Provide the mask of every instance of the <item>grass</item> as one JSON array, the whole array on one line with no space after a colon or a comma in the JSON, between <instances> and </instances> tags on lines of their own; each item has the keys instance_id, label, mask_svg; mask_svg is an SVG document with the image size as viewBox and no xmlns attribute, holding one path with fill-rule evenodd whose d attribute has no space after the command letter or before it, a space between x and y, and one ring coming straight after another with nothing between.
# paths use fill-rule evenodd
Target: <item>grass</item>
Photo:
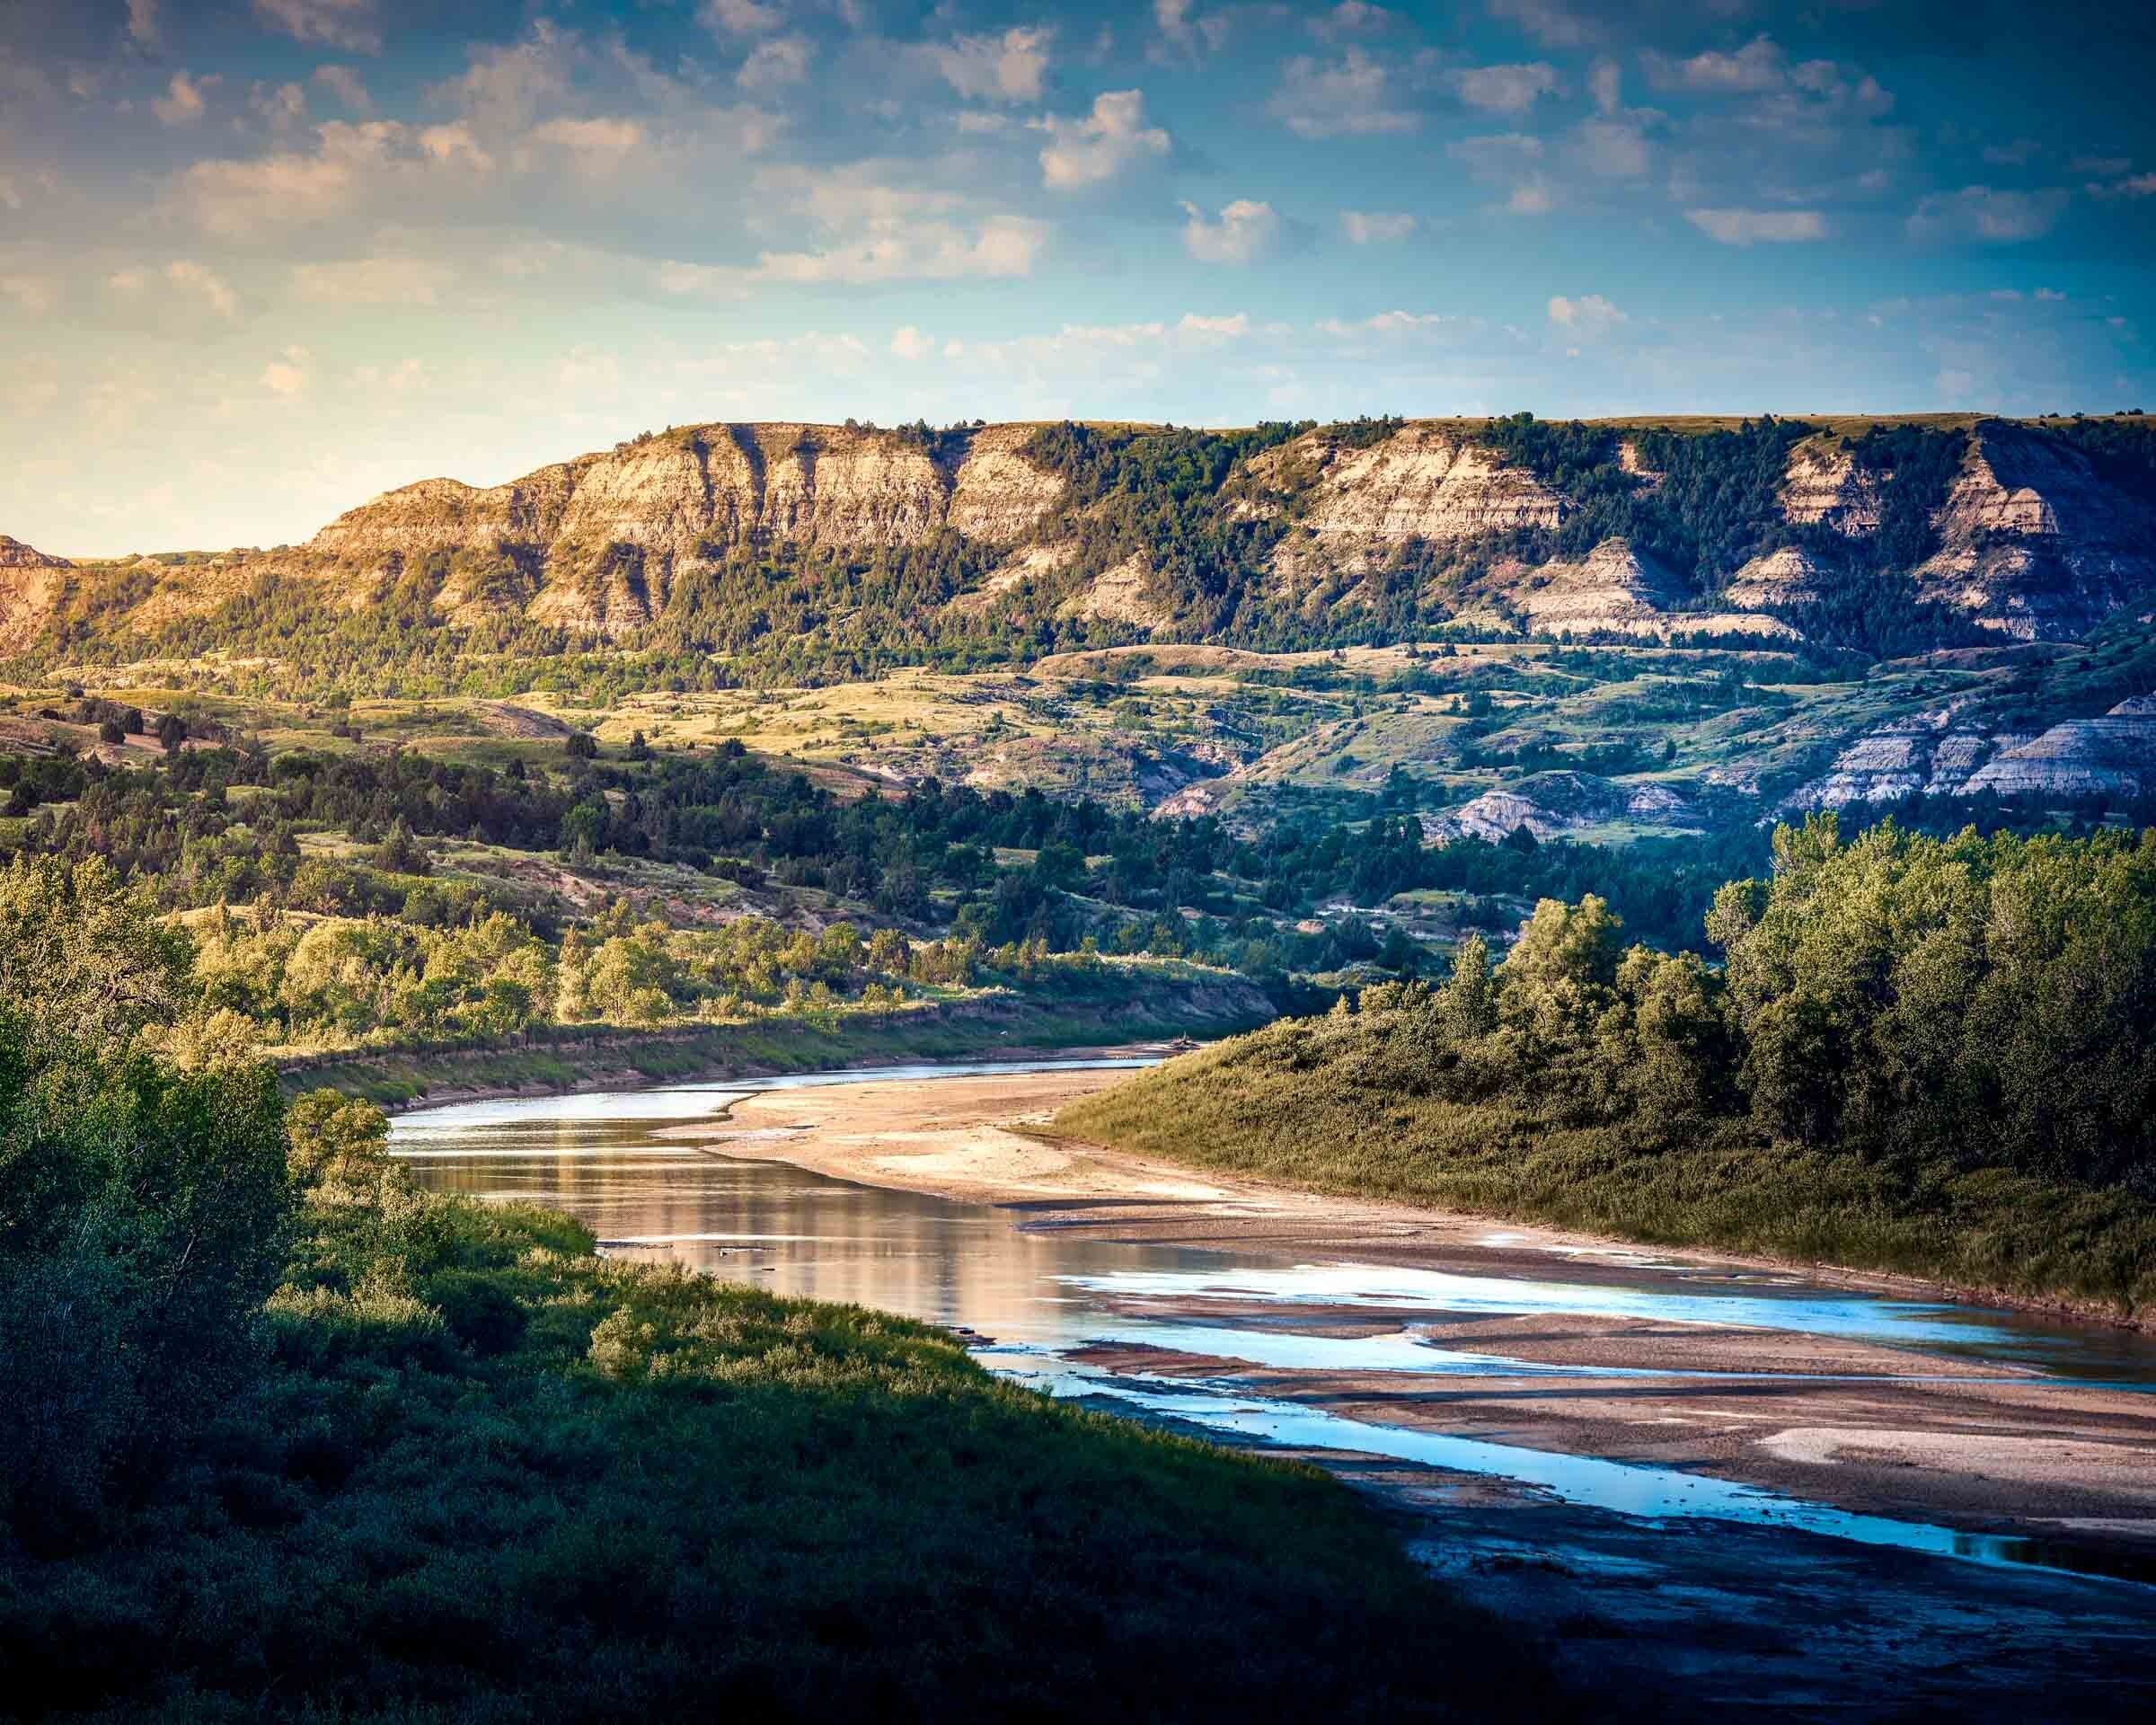
<instances>
[{"instance_id":1,"label":"grass","mask_svg":"<svg viewBox=\"0 0 2156 1725\"><path fill-rule=\"evenodd\" d=\"M2126 1193L1992 1170L1876 1162L1773 1144L1745 1121L1693 1122L1666 1127L1568 1125L1558 1107L1515 1095L1472 1105L1405 1093L1392 1082L1358 1083L1354 1061L1327 1046L1326 1021L1287 1021L1182 1057L1072 1105L1056 1117L1051 1132L1206 1169L1260 1176L1307 1190L1538 1223L1666 1246L1694 1246L1918 1277L1958 1287L2143 1322L2156 1311L2156 1209Z\"/></svg>"},{"instance_id":2,"label":"grass","mask_svg":"<svg viewBox=\"0 0 2156 1725\"><path fill-rule=\"evenodd\" d=\"M486 1207L393 1187L382 1199L319 1199L305 1210L269 1322L273 1355L256 1391L234 1402L118 1533L94 1551L38 1559L0 1545L0 1659L12 1717L543 1721L644 1716L1259 1720L1547 1717L1557 1697L1534 1648L1436 1588L1348 1490L1312 1469L1232 1454L996 1382L940 1331L866 1309L788 1300L676 1270L598 1260L579 1225L541 1210Z\"/></svg>"},{"instance_id":3,"label":"grass","mask_svg":"<svg viewBox=\"0 0 2156 1725\"><path fill-rule=\"evenodd\" d=\"M1062 1000L1006 992L889 1013L771 1018L751 1022L636 1032L587 1028L562 1032L558 1040L510 1048L426 1049L284 1061L283 1084L288 1093L325 1087L385 1105L411 1102L437 1090L567 1090L599 1073L656 1080L766 1075L888 1061L994 1057L1021 1049L1093 1047L1244 1029L1265 1019L1273 1009L1252 986L1224 975L1185 981L1153 975L1134 988L1126 971L1110 966L1094 993Z\"/></svg>"}]
</instances>

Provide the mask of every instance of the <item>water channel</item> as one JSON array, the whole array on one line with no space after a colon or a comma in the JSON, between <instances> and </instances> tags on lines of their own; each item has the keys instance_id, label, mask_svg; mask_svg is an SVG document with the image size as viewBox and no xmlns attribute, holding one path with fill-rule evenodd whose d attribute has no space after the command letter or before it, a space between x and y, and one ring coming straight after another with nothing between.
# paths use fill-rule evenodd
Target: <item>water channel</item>
<instances>
[{"instance_id":1,"label":"water channel","mask_svg":"<svg viewBox=\"0 0 2156 1725\"><path fill-rule=\"evenodd\" d=\"M1738 1521L1996 1565L2087 1567L2046 1544L1855 1513L1690 1470L1653 1467L1358 1419L1254 1392L1233 1368L1397 1374L1401 1381L1475 1378L1668 1378L1687 1375L1648 1367L1551 1365L1445 1347L1438 1320L1461 1314L1556 1314L1759 1329L1885 1345L1984 1364L2037 1386L2063 1378L2138 1391L2156 1391L2156 1341L1963 1305L1897 1300L1809 1285L1798 1278L1628 1252L1611 1253L1609 1280L1459 1275L1376 1264L1307 1264L1250 1253L1123 1243L1025 1225L1017 1212L833 1180L778 1162L744 1160L656 1134L706 1118L748 1090L1038 1070L1089 1062L884 1068L714 1084L462 1104L413 1112L396 1120L391 1146L424 1186L487 1199L532 1201L576 1215L619 1256L676 1258L715 1275L800 1296L888 1309L968 1333L985 1366L1052 1393L1254 1443L1383 1456L1516 1482L1568 1503L1641 1518ZM1106 1368L1074 1357L1103 1344L1135 1344L1218 1359L1224 1370L1212 1378ZM1396 1327L1355 1337L1317 1333L1306 1314L1362 1308L1392 1314ZM1206 1321L1212 1302L1233 1316Z\"/></svg>"}]
</instances>

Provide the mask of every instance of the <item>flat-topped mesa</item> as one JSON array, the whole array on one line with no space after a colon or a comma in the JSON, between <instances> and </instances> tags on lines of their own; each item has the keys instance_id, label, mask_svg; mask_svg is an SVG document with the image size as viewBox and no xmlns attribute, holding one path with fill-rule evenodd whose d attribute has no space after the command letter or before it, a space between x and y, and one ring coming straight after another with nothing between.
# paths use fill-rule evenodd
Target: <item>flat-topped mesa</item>
<instances>
[{"instance_id":1,"label":"flat-topped mesa","mask_svg":"<svg viewBox=\"0 0 2156 1725\"><path fill-rule=\"evenodd\" d=\"M646 624L662 606L677 570L745 545L890 548L918 544L949 529L993 544L1021 539L1061 497L1063 480L1029 463L1021 451L1032 429L1014 425L945 435L928 447L900 434L854 428L774 423L681 428L552 466L491 489L433 479L391 492L344 515L316 535L308 549L345 564L380 567L446 551L523 558L547 580L531 607L537 619L608 634ZM454 576L443 608L457 615L476 602Z\"/></svg>"}]
</instances>

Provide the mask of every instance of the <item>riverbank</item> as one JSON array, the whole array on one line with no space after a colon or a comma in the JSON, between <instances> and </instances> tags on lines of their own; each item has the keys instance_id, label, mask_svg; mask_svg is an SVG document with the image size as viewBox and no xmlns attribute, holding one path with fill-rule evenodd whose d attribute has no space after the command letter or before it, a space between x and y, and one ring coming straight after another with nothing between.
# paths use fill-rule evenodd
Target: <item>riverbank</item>
<instances>
[{"instance_id":1,"label":"riverbank","mask_svg":"<svg viewBox=\"0 0 2156 1725\"><path fill-rule=\"evenodd\" d=\"M933 1060L1007 1058L1230 1034L1265 1021L1273 1008L1260 991L1239 979L1225 978L1197 983L1157 983L1134 995L1049 998L1007 993L888 1013L766 1018L744 1022L633 1032L603 1028L510 1046L372 1052L300 1057L278 1063L280 1084L288 1096L321 1087L376 1102L392 1113L451 1102L614 1090Z\"/></svg>"},{"instance_id":2,"label":"riverbank","mask_svg":"<svg viewBox=\"0 0 2156 1725\"><path fill-rule=\"evenodd\" d=\"M1259 1033L1226 1039L1108 1094L1081 1101L1056 1119L1053 1131L1214 1174L1278 1180L1303 1190L1570 1229L1657 1249L1718 1252L1775 1265L1828 1265L1959 1297L2147 1330L2156 1327L2156 1208L2125 1188L1911 1154L1890 1156L1784 1142L1751 1119L1689 1112L1603 1115L1558 1093L1524 1084L1471 1102L1453 1100L1420 1082L1406 1013L1277 1022Z\"/></svg>"},{"instance_id":3,"label":"riverbank","mask_svg":"<svg viewBox=\"0 0 2156 1725\"><path fill-rule=\"evenodd\" d=\"M563 1215L416 1193L394 1181L319 1193L298 1216L283 1285L269 1303L264 1365L143 1501L78 1548L40 1552L0 1541L0 1663L22 1716L562 1721L713 1710L775 1718L1268 1719L1473 1720L1572 1712L1533 1641L1421 1576L1386 1526L1330 1478L1060 1404L993 1377L946 1333L889 1314L773 1294L594 1255L590 1233Z\"/></svg>"},{"instance_id":4,"label":"riverbank","mask_svg":"<svg viewBox=\"0 0 2156 1725\"><path fill-rule=\"evenodd\" d=\"M1577 1455L1691 1469L1868 1514L2058 1542L2090 1552L2156 1553L2156 1396L2045 1376L2038 1349L2026 1365L1973 1359L1957 1348L1951 1313L1931 1345L1842 1332L1637 1316L1621 1301L1604 1311L1568 1310L1579 1293L1631 1289L1644 1305L1692 1286L1740 1286L1769 1303L1816 1300L1833 1289L1921 1298L1940 1293L1899 1278L1793 1271L1762 1259L1688 1252L1675 1261L1603 1237L1301 1190L1038 1134L1060 1110L1129 1080L1123 1073L1074 1072L884 1083L747 1094L718 1119L662 1129L661 1137L738 1157L782 1160L834 1177L1013 1208L1029 1229L1261 1254L1284 1265L1350 1262L1398 1268L1394 1297L1364 1292L1338 1305L1307 1294L1295 1305L1299 1330L1340 1339L1415 1332L1446 1349L1519 1362L1518 1374L1405 1384L1393 1369L1286 1369L1222 1355L1221 1332L1278 1314L1277 1297L1233 1287L1144 1298L1146 1316L1206 1328L1215 1350L1107 1349L1094 1359L1102 1367L1200 1377L1231 1369L1253 1390L1355 1416ZM1524 1285L1551 1289L1541 1310L1485 1315L1420 1296L1436 1283L1486 1287L1515 1301Z\"/></svg>"}]
</instances>

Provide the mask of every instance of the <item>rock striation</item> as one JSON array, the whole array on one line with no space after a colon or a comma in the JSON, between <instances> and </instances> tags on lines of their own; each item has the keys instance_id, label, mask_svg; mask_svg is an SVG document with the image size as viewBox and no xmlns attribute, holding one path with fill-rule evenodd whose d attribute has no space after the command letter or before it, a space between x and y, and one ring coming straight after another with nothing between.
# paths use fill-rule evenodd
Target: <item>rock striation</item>
<instances>
[{"instance_id":1,"label":"rock striation","mask_svg":"<svg viewBox=\"0 0 2156 1725\"><path fill-rule=\"evenodd\" d=\"M1910 796L2090 799L2132 799L2156 792L2156 695L2125 700L2102 716L2061 721L2038 733L1993 731L1966 721L1950 707L1922 712L1874 728L1844 748L1826 774L1799 788L1783 805L1786 809L1850 807L1895 801Z\"/></svg>"},{"instance_id":2,"label":"rock striation","mask_svg":"<svg viewBox=\"0 0 2156 1725\"><path fill-rule=\"evenodd\" d=\"M0 534L0 652L15 652L29 645L58 602L66 584L67 572L73 566L67 560L49 555L7 535Z\"/></svg>"},{"instance_id":3,"label":"rock striation","mask_svg":"<svg viewBox=\"0 0 2156 1725\"><path fill-rule=\"evenodd\" d=\"M1697 818L1691 804L1674 790L1654 781L1622 783L1581 772L1558 771L1531 775L1514 785L1485 792L1449 813L1425 818L1425 836L1440 845L1471 836L1497 844L1524 827L1539 841L1547 841L1611 822L1630 821L1663 829L1685 829Z\"/></svg>"}]
</instances>

